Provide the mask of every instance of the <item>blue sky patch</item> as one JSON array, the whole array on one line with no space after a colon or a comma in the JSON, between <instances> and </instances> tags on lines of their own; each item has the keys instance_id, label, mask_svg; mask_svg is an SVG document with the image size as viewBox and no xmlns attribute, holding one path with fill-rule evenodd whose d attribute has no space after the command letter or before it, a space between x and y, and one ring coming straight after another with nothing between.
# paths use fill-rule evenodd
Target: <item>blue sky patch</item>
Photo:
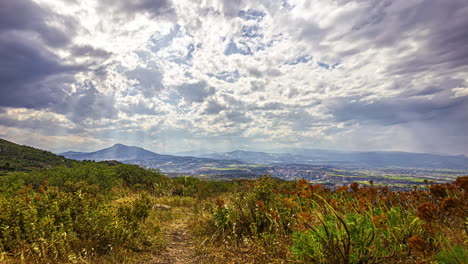
<instances>
[{"instance_id":1,"label":"blue sky patch","mask_svg":"<svg viewBox=\"0 0 468 264\"><path fill-rule=\"evenodd\" d=\"M330 65L322 62L317 62L318 66L328 70L330 69Z\"/></svg>"},{"instance_id":2,"label":"blue sky patch","mask_svg":"<svg viewBox=\"0 0 468 264\"><path fill-rule=\"evenodd\" d=\"M308 55L302 55L298 57L297 58L286 63L288 65L294 65L302 63L306 63L312 60L312 56Z\"/></svg>"},{"instance_id":3,"label":"blue sky patch","mask_svg":"<svg viewBox=\"0 0 468 264\"><path fill-rule=\"evenodd\" d=\"M249 10L241 10L239 13L239 17L240 17L245 20L255 20L259 21L263 19L263 18L266 14L263 12L259 10L251 9L247 9Z\"/></svg>"},{"instance_id":4,"label":"blue sky patch","mask_svg":"<svg viewBox=\"0 0 468 264\"><path fill-rule=\"evenodd\" d=\"M239 47L236 43L231 40L224 52L225 55L239 54L246 55L252 55L253 53L250 48L246 45L241 46Z\"/></svg>"},{"instance_id":5,"label":"blue sky patch","mask_svg":"<svg viewBox=\"0 0 468 264\"><path fill-rule=\"evenodd\" d=\"M243 26L242 31L242 37L253 38L259 37L262 38L263 36L264 35L260 33L260 28L256 25L252 25L254 26Z\"/></svg>"}]
</instances>

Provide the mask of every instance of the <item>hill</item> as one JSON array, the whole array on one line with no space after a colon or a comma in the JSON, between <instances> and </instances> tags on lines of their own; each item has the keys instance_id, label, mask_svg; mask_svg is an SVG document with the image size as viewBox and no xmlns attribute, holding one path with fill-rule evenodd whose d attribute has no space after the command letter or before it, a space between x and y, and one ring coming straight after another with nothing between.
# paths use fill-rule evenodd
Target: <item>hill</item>
<instances>
[{"instance_id":1,"label":"hill","mask_svg":"<svg viewBox=\"0 0 468 264\"><path fill-rule=\"evenodd\" d=\"M57 155L53 153L43 150L37 149L32 147L19 145L9 141L0 138L0 173L10 171L27 171L35 169L44 168L48 168L68 163L70 161L62 156Z\"/></svg>"},{"instance_id":2,"label":"hill","mask_svg":"<svg viewBox=\"0 0 468 264\"><path fill-rule=\"evenodd\" d=\"M82 152L78 152L70 151L59 154L68 158L78 160L94 160L98 161L107 160L115 160L119 161L134 160L145 160L157 158L162 155L143 149L139 147L128 146L121 144L115 144L114 146L93 152L87 152L89 153Z\"/></svg>"}]
</instances>

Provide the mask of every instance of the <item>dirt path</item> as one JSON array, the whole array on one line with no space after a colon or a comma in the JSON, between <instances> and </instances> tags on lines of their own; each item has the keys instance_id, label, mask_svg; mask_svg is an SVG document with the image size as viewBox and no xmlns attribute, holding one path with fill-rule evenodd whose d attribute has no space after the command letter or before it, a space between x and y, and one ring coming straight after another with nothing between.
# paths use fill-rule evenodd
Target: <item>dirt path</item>
<instances>
[{"instance_id":1,"label":"dirt path","mask_svg":"<svg viewBox=\"0 0 468 264\"><path fill-rule=\"evenodd\" d=\"M189 215L184 215L186 216L175 219L168 227L163 230L165 236L168 242L167 247L160 255L155 256L151 263L154 264L194 264L198 262L196 262L195 251L189 229L188 224Z\"/></svg>"}]
</instances>

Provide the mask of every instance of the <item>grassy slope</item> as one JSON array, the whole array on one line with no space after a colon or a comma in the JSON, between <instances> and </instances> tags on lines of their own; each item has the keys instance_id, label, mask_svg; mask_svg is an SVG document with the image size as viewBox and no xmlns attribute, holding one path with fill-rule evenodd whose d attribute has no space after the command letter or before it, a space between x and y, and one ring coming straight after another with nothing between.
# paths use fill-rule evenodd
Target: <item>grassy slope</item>
<instances>
[{"instance_id":1,"label":"grassy slope","mask_svg":"<svg viewBox=\"0 0 468 264\"><path fill-rule=\"evenodd\" d=\"M31 147L19 145L6 140L0 139L0 174L9 171L29 171L34 169L43 168L48 168L69 163L70 160L47 151L42 150Z\"/></svg>"}]
</instances>

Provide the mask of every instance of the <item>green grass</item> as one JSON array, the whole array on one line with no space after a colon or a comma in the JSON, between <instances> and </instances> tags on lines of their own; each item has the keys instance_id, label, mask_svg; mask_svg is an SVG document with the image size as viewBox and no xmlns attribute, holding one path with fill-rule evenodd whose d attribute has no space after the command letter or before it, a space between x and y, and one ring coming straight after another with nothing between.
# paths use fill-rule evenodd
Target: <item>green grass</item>
<instances>
[{"instance_id":1,"label":"green grass","mask_svg":"<svg viewBox=\"0 0 468 264\"><path fill-rule=\"evenodd\" d=\"M73 163L73 161L67 159L61 156L59 156L50 152L34 148L27 146L23 146L1 139L0 140L0 175L8 172L15 171L28 171L36 169L45 168L49 168L60 165L64 165Z\"/></svg>"},{"instance_id":2,"label":"green grass","mask_svg":"<svg viewBox=\"0 0 468 264\"><path fill-rule=\"evenodd\" d=\"M406 181L411 182L416 182L420 183L424 182L424 179L418 178L405 177L399 176L382 176L381 178L385 179L398 180Z\"/></svg>"}]
</instances>

